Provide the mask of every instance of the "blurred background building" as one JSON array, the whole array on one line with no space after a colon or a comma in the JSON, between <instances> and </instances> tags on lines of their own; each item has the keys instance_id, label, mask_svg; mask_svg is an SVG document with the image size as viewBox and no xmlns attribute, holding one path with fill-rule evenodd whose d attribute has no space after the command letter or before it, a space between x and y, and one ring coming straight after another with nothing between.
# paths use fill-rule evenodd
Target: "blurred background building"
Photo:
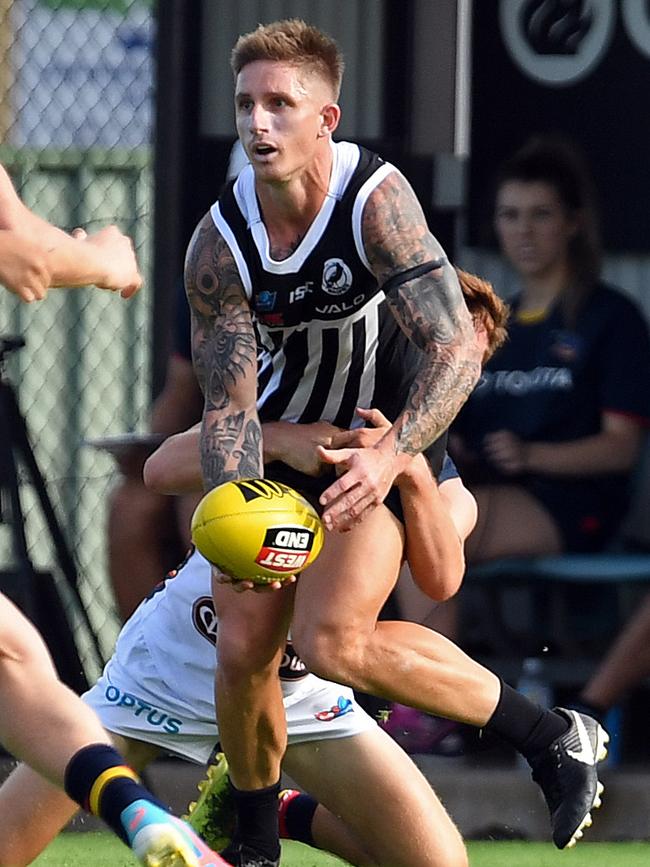
<instances>
[{"instance_id":1,"label":"blurred background building","mask_svg":"<svg viewBox=\"0 0 650 867\"><path fill-rule=\"evenodd\" d=\"M0 0L0 156L27 204L55 224L69 229L115 222L134 238L145 275L144 289L128 303L98 291L52 292L46 304L25 306L7 293L0 294L0 334L24 334L28 345L7 360L7 374L18 390L40 465L78 567L81 596L104 653L111 647L118 625L106 571L106 497L116 475L111 457L86 445L91 438L144 429L151 400L161 387L168 347L174 292L193 225L219 194L235 135L229 53L238 35L274 18L302 16L339 39L347 60L340 137L361 141L398 165L413 183L435 232L458 264L487 276L507 296L513 280L496 255L488 230L490 183L496 165L534 132L561 131L575 138L591 161L601 192L606 252L605 276L650 308L650 236L646 217L650 188L647 155L650 151L650 8L645 0L479 0L108 0ZM53 554L38 508L25 490L28 541L36 564L52 570ZM71 603L82 659L91 676L99 663ZM8 547L0 524L0 568Z\"/></svg>"}]
</instances>

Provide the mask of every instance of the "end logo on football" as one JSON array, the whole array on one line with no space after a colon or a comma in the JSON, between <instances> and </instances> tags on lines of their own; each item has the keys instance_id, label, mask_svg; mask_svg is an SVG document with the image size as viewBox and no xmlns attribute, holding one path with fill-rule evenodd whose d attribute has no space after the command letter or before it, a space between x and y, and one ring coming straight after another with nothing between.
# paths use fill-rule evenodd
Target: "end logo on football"
<instances>
[{"instance_id":1,"label":"end logo on football","mask_svg":"<svg viewBox=\"0 0 650 867\"><path fill-rule=\"evenodd\" d=\"M275 571L288 573L295 572L303 568L308 561L314 542L314 532L301 527L292 527L282 526L267 528L265 535L264 542L255 560L258 565L268 567Z\"/></svg>"}]
</instances>

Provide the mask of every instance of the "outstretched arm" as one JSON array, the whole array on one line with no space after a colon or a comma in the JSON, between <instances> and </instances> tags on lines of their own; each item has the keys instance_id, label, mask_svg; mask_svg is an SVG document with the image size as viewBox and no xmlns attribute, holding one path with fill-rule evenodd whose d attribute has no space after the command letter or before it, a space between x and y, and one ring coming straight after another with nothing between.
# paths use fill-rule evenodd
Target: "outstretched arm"
<instances>
[{"instance_id":1,"label":"outstretched arm","mask_svg":"<svg viewBox=\"0 0 650 867\"><path fill-rule=\"evenodd\" d=\"M449 479L439 486L424 455L418 454L408 465L405 471L396 477L395 482L399 490L404 517L405 539L405 553L415 582L431 599L442 601L450 597L459 589L465 570L463 542L475 524L475 500L459 479ZM341 432L332 436L332 450L371 446L380 440L390 423L378 409L360 409L356 410L368 426Z\"/></svg>"},{"instance_id":2,"label":"outstretched arm","mask_svg":"<svg viewBox=\"0 0 650 867\"><path fill-rule=\"evenodd\" d=\"M45 298L48 288L61 286L74 287L92 284L113 291L120 291L123 297L130 297L139 289L142 282L131 241L113 225L89 235L83 230L76 230L74 238L30 211L19 198L6 171L0 165L0 282L23 300L28 302Z\"/></svg>"},{"instance_id":3,"label":"outstretched arm","mask_svg":"<svg viewBox=\"0 0 650 867\"><path fill-rule=\"evenodd\" d=\"M47 253L40 244L31 241L12 230L0 228L0 284L26 302L40 300L46 296L52 277L48 263Z\"/></svg>"},{"instance_id":4,"label":"outstretched arm","mask_svg":"<svg viewBox=\"0 0 650 867\"><path fill-rule=\"evenodd\" d=\"M479 377L482 352L476 340L471 317L461 291L455 270L448 262L440 245L428 229L423 212L411 187L399 172L392 172L375 189L366 203L362 220L363 243L370 265L379 283L384 287L390 307L404 332L424 353L426 358L414 382L401 414L379 443L356 454L340 454L338 460L346 462L347 470L321 497L326 527L332 529L344 528L383 501L395 477L406 468L408 461L431 443L451 424Z\"/></svg>"},{"instance_id":5,"label":"outstretched arm","mask_svg":"<svg viewBox=\"0 0 650 867\"><path fill-rule=\"evenodd\" d=\"M194 368L204 395L204 409L200 437L201 467L206 490L233 479L263 476L261 428L256 409L257 378L256 341L250 309L236 264L227 245L215 227L211 217L208 213L197 227L189 245L185 268L185 282L192 315L192 347Z\"/></svg>"},{"instance_id":6,"label":"outstretched arm","mask_svg":"<svg viewBox=\"0 0 650 867\"><path fill-rule=\"evenodd\" d=\"M144 482L147 487L159 493L168 494L182 494L200 491L202 486L200 459L200 423L187 430L168 437L146 461L144 467ZM265 464L275 461L281 461L299 471L311 476L318 476L323 468L316 451L318 445L331 446L333 436L340 430L327 422L303 424L282 421L278 422L268 422L262 425L263 439L263 459Z\"/></svg>"}]
</instances>

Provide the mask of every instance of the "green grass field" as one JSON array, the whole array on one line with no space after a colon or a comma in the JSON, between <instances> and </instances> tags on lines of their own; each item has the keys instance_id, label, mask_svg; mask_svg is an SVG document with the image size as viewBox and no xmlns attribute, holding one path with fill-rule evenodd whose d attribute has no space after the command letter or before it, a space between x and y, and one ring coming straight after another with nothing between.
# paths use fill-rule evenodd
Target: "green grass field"
<instances>
[{"instance_id":1,"label":"green grass field","mask_svg":"<svg viewBox=\"0 0 650 867\"><path fill-rule=\"evenodd\" d=\"M551 844L516 842L478 842L469 844L470 860L471 867L648 867L650 863L650 843L582 843L573 851L559 852ZM33 864L37 867L125 867L133 867L138 863L115 837L108 833L69 833L60 835L43 854ZM296 843L284 843L282 867L340 867L345 862Z\"/></svg>"}]
</instances>

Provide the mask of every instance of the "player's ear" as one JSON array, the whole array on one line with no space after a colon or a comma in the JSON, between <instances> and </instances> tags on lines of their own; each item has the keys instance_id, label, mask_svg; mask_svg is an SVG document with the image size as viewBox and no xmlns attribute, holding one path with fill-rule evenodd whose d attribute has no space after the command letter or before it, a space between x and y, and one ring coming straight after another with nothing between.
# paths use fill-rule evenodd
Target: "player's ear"
<instances>
[{"instance_id":1,"label":"player's ear","mask_svg":"<svg viewBox=\"0 0 650 867\"><path fill-rule=\"evenodd\" d=\"M321 124L319 132L319 137L331 135L338 126L341 115L341 110L339 105L335 103L327 103L321 111Z\"/></svg>"}]
</instances>

